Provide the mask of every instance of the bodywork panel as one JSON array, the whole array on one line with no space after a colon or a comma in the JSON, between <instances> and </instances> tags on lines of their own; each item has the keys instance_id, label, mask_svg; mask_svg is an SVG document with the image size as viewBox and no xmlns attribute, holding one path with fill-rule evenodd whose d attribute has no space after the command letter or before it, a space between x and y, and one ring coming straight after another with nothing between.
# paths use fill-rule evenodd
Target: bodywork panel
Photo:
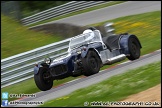
<instances>
[{"instance_id":1,"label":"bodywork panel","mask_svg":"<svg viewBox=\"0 0 162 108\"><path fill-rule=\"evenodd\" d=\"M134 37L136 39L140 46L140 48L142 48L141 44L137 37L134 35L129 34L127 35L121 35L120 44L121 49L120 50L122 54L124 54L129 55L130 53L128 46L128 42L130 37Z\"/></svg>"},{"instance_id":2,"label":"bodywork panel","mask_svg":"<svg viewBox=\"0 0 162 108\"><path fill-rule=\"evenodd\" d=\"M36 64L38 65L34 67L34 74L38 74L39 70L39 68L44 67L40 64Z\"/></svg>"}]
</instances>

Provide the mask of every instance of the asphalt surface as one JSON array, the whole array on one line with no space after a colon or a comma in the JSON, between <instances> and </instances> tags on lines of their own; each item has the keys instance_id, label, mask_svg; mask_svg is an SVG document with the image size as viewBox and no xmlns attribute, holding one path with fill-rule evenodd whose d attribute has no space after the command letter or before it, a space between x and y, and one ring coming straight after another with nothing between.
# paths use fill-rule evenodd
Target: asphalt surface
<instances>
[{"instance_id":1,"label":"asphalt surface","mask_svg":"<svg viewBox=\"0 0 162 108\"><path fill-rule=\"evenodd\" d=\"M129 1L127 2L115 5L100 9L89 12L84 13L77 15L62 19L50 22L48 23L67 23L76 25L83 26L100 22L113 19L124 16L132 15L136 14L145 13L147 12L161 10L161 1ZM43 24L42 24L40 25L45 25ZM47 22L46 24L48 24ZM30 28L32 28L31 26Z\"/></svg>"},{"instance_id":2,"label":"asphalt surface","mask_svg":"<svg viewBox=\"0 0 162 108\"><path fill-rule=\"evenodd\" d=\"M126 63L118 65L116 67L106 70L102 71L97 74L87 77L81 78L72 82L66 83L62 85L47 91L36 93L36 98L26 98L19 100L22 101L46 101L60 97L68 94L80 88L83 88L88 86L99 82L109 78L112 76L126 72L127 70L136 68L153 62L160 61L161 59L161 50L155 52L142 57L139 59L134 61L130 61ZM97 10L90 12L85 13L67 18L62 19L57 21L51 22L53 23L58 22L65 23L69 23L82 26L99 22L116 18L124 16L136 14L143 13L151 11L161 10L161 1L130 1L128 2L109 7ZM14 105L16 106L12 106L13 107L23 107L21 106L28 107L32 107L36 105ZM12 107L11 106L10 104L9 107Z\"/></svg>"}]
</instances>

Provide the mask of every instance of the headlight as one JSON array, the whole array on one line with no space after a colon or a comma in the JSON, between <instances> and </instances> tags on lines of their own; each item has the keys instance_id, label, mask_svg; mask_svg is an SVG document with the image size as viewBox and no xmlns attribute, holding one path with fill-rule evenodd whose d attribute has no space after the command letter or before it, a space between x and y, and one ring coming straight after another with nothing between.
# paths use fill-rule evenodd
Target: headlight
<instances>
[{"instance_id":1,"label":"headlight","mask_svg":"<svg viewBox=\"0 0 162 108\"><path fill-rule=\"evenodd\" d=\"M81 49L80 49L76 51L78 53L76 54L81 54Z\"/></svg>"},{"instance_id":2,"label":"headlight","mask_svg":"<svg viewBox=\"0 0 162 108\"><path fill-rule=\"evenodd\" d=\"M44 61L45 63L50 64L51 63L51 59L49 58L45 58Z\"/></svg>"}]
</instances>

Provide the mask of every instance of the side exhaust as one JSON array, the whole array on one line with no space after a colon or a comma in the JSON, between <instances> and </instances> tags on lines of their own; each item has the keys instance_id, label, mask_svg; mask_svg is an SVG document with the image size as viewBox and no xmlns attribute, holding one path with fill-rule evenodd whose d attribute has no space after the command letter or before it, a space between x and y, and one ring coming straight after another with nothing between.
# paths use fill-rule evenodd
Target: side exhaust
<instances>
[{"instance_id":1,"label":"side exhaust","mask_svg":"<svg viewBox=\"0 0 162 108\"><path fill-rule=\"evenodd\" d=\"M126 57L126 55L124 54L120 54L122 55L119 55L109 59L107 59L106 64L110 65L117 62L124 60Z\"/></svg>"}]
</instances>

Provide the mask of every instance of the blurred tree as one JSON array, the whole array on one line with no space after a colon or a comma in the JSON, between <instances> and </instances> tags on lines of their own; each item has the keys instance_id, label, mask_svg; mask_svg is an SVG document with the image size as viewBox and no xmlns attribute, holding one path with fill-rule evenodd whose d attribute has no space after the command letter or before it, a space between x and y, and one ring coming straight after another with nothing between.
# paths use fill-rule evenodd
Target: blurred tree
<instances>
[{"instance_id":1,"label":"blurred tree","mask_svg":"<svg viewBox=\"0 0 162 108\"><path fill-rule=\"evenodd\" d=\"M20 11L20 5L19 1L1 1L1 13L8 16L13 18L17 20L20 20L21 18L21 11L20 13L21 9Z\"/></svg>"}]
</instances>

